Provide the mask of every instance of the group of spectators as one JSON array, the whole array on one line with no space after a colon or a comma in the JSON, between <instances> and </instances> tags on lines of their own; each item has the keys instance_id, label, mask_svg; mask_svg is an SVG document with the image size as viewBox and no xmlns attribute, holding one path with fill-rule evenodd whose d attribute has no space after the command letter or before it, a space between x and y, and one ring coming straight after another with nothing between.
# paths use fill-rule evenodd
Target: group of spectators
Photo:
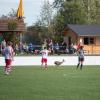
<instances>
[{"instance_id":1,"label":"group of spectators","mask_svg":"<svg viewBox=\"0 0 100 100\"><path fill-rule=\"evenodd\" d=\"M34 45L30 42L28 45L26 42L22 43L24 42L19 42L21 43L17 44L14 46L13 47L16 55L19 54L38 54L41 49L42 48L38 45Z\"/></svg>"},{"instance_id":2,"label":"group of spectators","mask_svg":"<svg viewBox=\"0 0 100 100\"><path fill-rule=\"evenodd\" d=\"M13 44L12 42L12 46L14 50L15 54L15 55L20 54L30 54L28 53L32 54L35 53L33 54L38 54L40 49L42 48L38 45L33 45L31 42L28 44L24 42L25 43L21 42L18 44ZM3 40L0 45L0 52L5 48L7 44L5 40Z\"/></svg>"},{"instance_id":3,"label":"group of spectators","mask_svg":"<svg viewBox=\"0 0 100 100\"><path fill-rule=\"evenodd\" d=\"M64 54L74 54L76 52L77 46L72 44L70 45L68 45L65 41L59 42L59 43L54 41L51 39L44 39L42 44L41 42L41 45L35 45L30 42L28 45L25 41L24 43L22 42L18 43L20 44L13 44L12 42L12 45L16 55L19 54L37 54L35 55L40 54L40 51L45 47L49 48L47 49L51 51L51 54L59 54L57 55ZM2 49L6 47L6 42L7 41L3 40L0 45L1 50L2 52Z\"/></svg>"},{"instance_id":4,"label":"group of spectators","mask_svg":"<svg viewBox=\"0 0 100 100\"><path fill-rule=\"evenodd\" d=\"M49 48L47 49L50 50L52 54L59 54L57 55L64 54L74 54L75 53L77 49L77 45L74 45L73 43L69 45L65 42L67 41L58 42L60 43L54 41L51 39L45 39L42 45L42 48L45 47Z\"/></svg>"}]
</instances>

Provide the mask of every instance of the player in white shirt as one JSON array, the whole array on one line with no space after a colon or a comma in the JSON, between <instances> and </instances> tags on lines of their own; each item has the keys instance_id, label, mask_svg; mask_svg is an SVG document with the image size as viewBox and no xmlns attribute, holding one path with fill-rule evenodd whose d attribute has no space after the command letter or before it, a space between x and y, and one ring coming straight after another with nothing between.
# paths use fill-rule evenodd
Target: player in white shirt
<instances>
[{"instance_id":1,"label":"player in white shirt","mask_svg":"<svg viewBox=\"0 0 100 100\"><path fill-rule=\"evenodd\" d=\"M46 49L46 47L44 47L44 49L41 51L42 55L42 60L41 58L42 67L45 63L45 69L47 69L47 60L49 51Z\"/></svg>"},{"instance_id":2,"label":"player in white shirt","mask_svg":"<svg viewBox=\"0 0 100 100\"><path fill-rule=\"evenodd\" d=\"M6 75L10 74L12 66L11 68L11 64L13 59L14 54L14 50L13 50L11 42L7 42L7 46L5 48L3 52L5 59L5 65L6 63L5 69L5 73Z\"/></svg>"}]
</instances>

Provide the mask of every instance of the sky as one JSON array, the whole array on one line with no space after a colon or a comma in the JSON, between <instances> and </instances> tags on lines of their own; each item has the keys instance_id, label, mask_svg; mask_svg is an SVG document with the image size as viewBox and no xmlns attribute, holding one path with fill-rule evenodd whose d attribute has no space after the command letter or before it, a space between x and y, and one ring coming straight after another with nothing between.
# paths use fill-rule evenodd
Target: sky
<instances>
[{"instance_id":1,"label":"sky","mask_svg":"<svg viewBox=\"0 0 100 100\"><path fill-rule=\"evenodd\" d=\"M43 1L45 0L23 0L23 4L24 12L25 22L27 26L29 26L35 23L38 18L40 15L41 8L43 4ZM0 0L0 16L5 15L6 15L12 10L10 9L14 9L17 10L19 5L20 0ZM49 0L49 1L52 5L52 2L55 0Z\"/></svg>"}]
</instances>

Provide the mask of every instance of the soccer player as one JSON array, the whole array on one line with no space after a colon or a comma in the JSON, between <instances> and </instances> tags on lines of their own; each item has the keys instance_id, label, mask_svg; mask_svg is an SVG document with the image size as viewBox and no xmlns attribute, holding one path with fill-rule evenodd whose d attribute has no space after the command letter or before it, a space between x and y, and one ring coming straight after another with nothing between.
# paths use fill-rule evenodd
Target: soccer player
<instances>
[{"instance_id":1,"label":"soccer player","mask_svg":"<svg viewBox=\"0 0 100 100\"><path fill-rule=\"evenodd\" d=\"M45 46L44 49L40 52L42 53L42 57L41 62L43 64L41 64L43 68L44 63L45 65L45 69L47 69L47 60L48 54L50 51L49 52Z\"/></svg>"},{"instance_id":2,"label":"soccer player","mask_svg":"<svg viewBox=\"0 0 100 100\"><path fill-rule=\"evenodd\" d=\"M78 60L77 69L78 69L79 65L81 70L82 70L84 59L84 53L83 46L80 46L80 47L78 51Z\"/></svg>"},{"instance_id":3,"label":"soccer player","mask_svg":"<svg viewBox=\"0 0 100 100\"><path fill-rule=\"evenodd\" d=\"M5 74L8 75L10 74L12 68L11 64L13 59L14 53L14 51L12 47L12 43L9 41L8 43L7 41L7 46L5 48L3 52L5 59L5 65L6 63L5 70Z\"/></svg>"}]
</instances>

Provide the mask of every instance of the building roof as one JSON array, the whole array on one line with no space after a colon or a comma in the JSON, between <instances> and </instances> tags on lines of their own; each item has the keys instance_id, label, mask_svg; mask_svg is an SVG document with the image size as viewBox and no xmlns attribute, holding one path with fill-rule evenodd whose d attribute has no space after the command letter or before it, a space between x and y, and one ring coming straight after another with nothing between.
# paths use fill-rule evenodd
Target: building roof
<instances>
[{"instance_id":1,"label":"building roof","mask_svg":"<svg viewBox=\"0 0 100 100\"><path fill-rule=\"evenodd\" d=\"M68 25L67 27L69 28L79 36L100 36L100 25Z\"/></svg>"},{"instance_id":2,"label":"building roof","mask_svg":"<svg viewBox=\"0 0 100 100\"><path fill-rule=\"evenodd\" d=\"M10 32L8 31L21 32L26 31L26 29L25 24L23 19L13 18L0 18L0 32L4 32L6 31ZM17 23L17 28L13 30L9 30L8 26L9 22L10 22L13 21Z\"/></svg>"}]
</instances>

